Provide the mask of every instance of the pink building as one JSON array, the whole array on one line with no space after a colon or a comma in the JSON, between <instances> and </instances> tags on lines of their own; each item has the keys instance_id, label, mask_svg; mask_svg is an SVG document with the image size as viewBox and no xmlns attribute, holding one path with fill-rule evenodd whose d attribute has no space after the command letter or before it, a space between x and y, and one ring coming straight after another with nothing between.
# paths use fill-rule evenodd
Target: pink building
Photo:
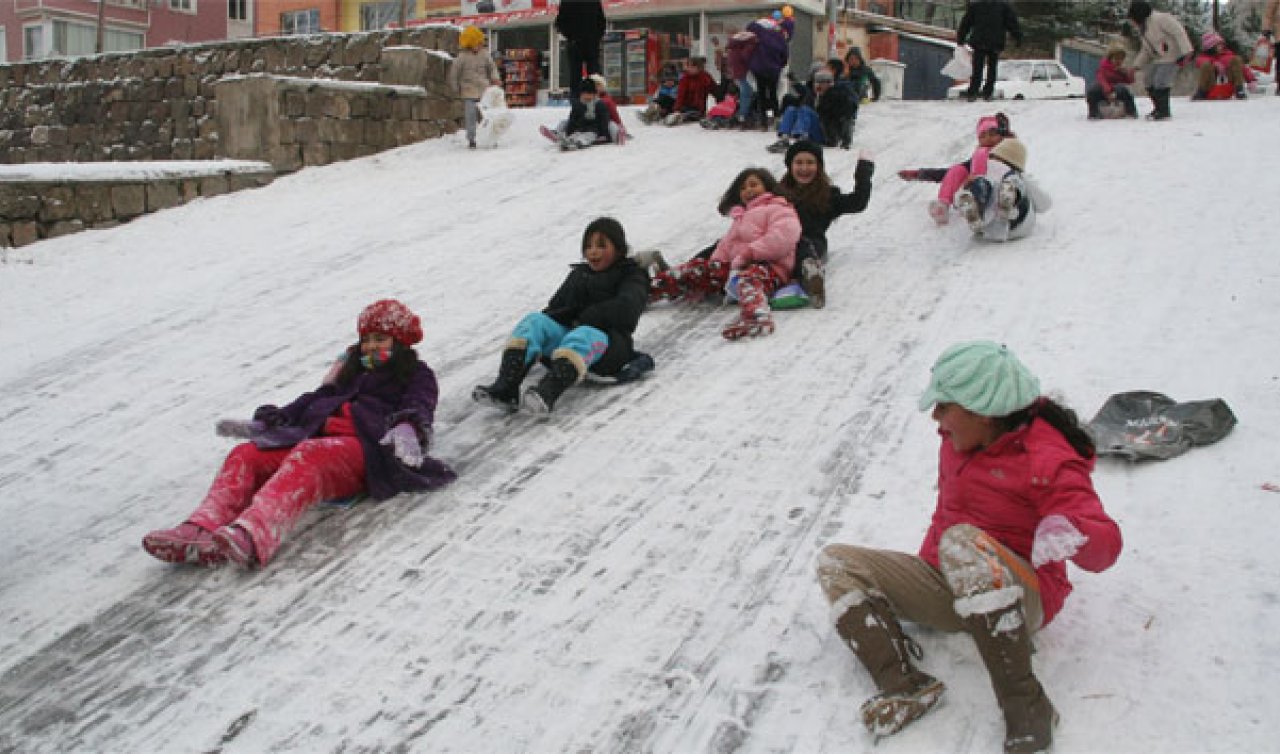
<instances>
[{"instance_id":1,"label":"pink building","mask_svg":"<svg viewBox=\"0 0 1280 754\"><path fill-rule=\"evenodd\" d=\"M181 43L214 41L253 35L254 0L106 0L102 18L102 48L104 52L123 51ZM97 48L99 3L92 0L0 0L0 61L15 62L53 57L70 57L94 54Z\"/></svg>"}]
</instances>

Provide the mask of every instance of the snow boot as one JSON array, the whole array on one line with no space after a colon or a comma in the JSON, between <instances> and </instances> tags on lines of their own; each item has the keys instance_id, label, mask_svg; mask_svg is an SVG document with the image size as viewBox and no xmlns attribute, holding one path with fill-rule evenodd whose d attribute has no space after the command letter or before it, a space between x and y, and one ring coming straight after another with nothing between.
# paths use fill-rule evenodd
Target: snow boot
<instances>
[{"instance_id":1,"label":"snow boot","mask_svg":"<svg viewBox=\"0 0 1280 754\"><path fill-rule=\"evenodd\" d=\"M811 257L804 260L801 269L801 286L809 298L811 306L821 310L825 305L825 271L824 266L820 260Z\"/></svg>"},{"instance_id":2,"label":"snow boot","mask_svg":"<svg viewBox=\"0 0 1280 754\"><path fill-rule=\"evenodd\" d=\"M193 523L185 522L174 528L152 531L143 537L142 546L146 552L159 560L170 563L212 566L220 565L226 562L226 558L222 551L214 542L212 533Z\"/></svg>"},{"instance_id":3,"label":"snow boot","mask_svg":"<svg viewBox=\"0 0 1280 754\"><path fill-rule=\"evenodd\" d=\"M982 212L974 195L968 190L963 190L956 195L955 202L956 208L965 219L971 230L975 233L980 233L984 227Z\"/></svg>"},{"instance_id":4,"label":"snow boot","mask_svg":"<svg viewBox=\"0 0 1280 754\"><path fill-rule=\"evenodd\" d=\"M519 405L519 389L529 369L527 362L527 343L524 339L512 338L503 352L497 377L493 383L487 386L476 386L472 392L472 398L475 402L492 404L496 407L509 411L516 411Z\"/></svg>"},{"instance_id":5,"label":"snow boot","mask_svg":"<svg viewBox=\"0 0 1280 754\"><path fill-rule=\"evenodd\" d=\"M238 524L232 524L222 527L212 534L212 539L227 560L245 568L253 568L260 565L252 538L248 531Z\"/></svg>"},{"instance_id":6,"label":"snow boot","mask_svg":"<svg viewBox=\"0 0 1280 754\"><path fill-rule=\"evenodd\" d=\"M674 271L657 271L651 278L650 283L648 299L650 303L668 299L674 300L682 294L681 282Z\"/></svg>"},{"instance_id":7,"label":"snow boot","mask_svg":"<svg viewBox=\"0 0 1280 754\"><path fill-rule=\"evenodd\" d=\"M939 200L930 200L928 207L929 215L938 226L946 225L949 221L949 209L948 205Z\"/></svg>"},{"instance_id":8,"label":"snow boot","mask_svg":"<svg viewBox=\"0 0 1280 754\"><path fill-rule=\"evenodd\" d=\"M566 389L580 381L586 373L586 366L580 354L571 350L562 348L552 352L552 359L545 374L536 386L529 387L524 392L521 402L521 408L530 413L539 414L550 414L556 402Z\"/></svg>"},{"instance_id":9,"label":"snow boot","mask_svg":"<svg viewBox=\"0 0 1280 754\"><path fill-rule=\"evenodd\" d=\"M889 604L883 597L854 594L862 600L849 607L836 621L836 632L852 650L871 676L879 692L860 707L862 722L874 736L893 735L931 710L943 695L945 684L913 666L912 657L921 658L919 647L903 631Z\"/></svg>"},{"instance_id":10,"label":"snow boot","mask_svg":"<svg viewBox=\"0 0 1280 754\"><path fill-rule=\"evenodd\" d=\"M786 152L790 148L792 141L785 137L780 137L778 140L766 147L767 151L774 154L781 154Z\"/></svg>"},{"instance_id":11,"label":"snow boot","mask_svg":"<svg viewBox=\"0 0 1280 754\"><path fill-rule=\"evenodd\" d=\"M759 282L748 276L741 280L738 286L738 298L740 307L739 318L722 330L723 337L730 340L772 334L775 327L767 298Z\"/></svg>"},{"instance_id":12,"label":"snow boot","mask_svg":"<svg viewBox=\"0 0 1280 754\"><path fill-rule=\"evenodd\" d=\"M1046 750L1052 745L1052 731L1058 720L1058 715L1033 672L1031 660L1032 648L1030 631L1023 617L1021 598L1010 605L984 613L973 613L964 618L965 626L973 638L990 676L994 692L1005 718L1006 732L1003 751L1007 754L1029 754Z\"/></svg>"},{"instance_id":13,"label":"snow boot","mask_svg":"<svg viewBox=\"0 0 1280 754\"><path fill-rule=\"evenodd\" d=\"M1163 89L1154 89L1150 90L1149 95L1153 105L1153 111L1146 116L1148 120L1158 121L1170 119L1171 115L1169 98L1171 90L1167 88Z\"/></svg>"}]
</instances>

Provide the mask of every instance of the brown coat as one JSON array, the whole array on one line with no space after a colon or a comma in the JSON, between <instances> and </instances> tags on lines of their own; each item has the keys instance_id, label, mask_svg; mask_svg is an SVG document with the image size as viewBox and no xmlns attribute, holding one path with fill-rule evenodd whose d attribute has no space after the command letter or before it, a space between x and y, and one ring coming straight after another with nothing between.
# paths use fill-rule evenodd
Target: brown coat
<instances>
[{"instance_id":1,"label":"brown coat","mask_svg":"<svg viewBox=\"0 0 1280 754\"><path fill-rule=\"evenodd\" d=\"M1262 29L1265 31L1270 31L1274 33L1280 30L1280 0L1268 0L1268 2L1262 18Z\"/></svg>"}]
</instances>

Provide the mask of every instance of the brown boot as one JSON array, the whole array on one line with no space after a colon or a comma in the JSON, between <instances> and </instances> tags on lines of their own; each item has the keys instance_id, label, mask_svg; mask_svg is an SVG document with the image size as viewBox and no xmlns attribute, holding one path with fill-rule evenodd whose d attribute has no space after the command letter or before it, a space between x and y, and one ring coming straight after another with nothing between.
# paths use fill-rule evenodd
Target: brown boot
<instances>
[{"instance_id":1,"label":"brown boot","mask_svg":"<svg viewBox=\"0 0 1280 754\"><path fill-rule=\"evenodd\" d=\"M991 612L970 614L964 621L976 644L990 676L995 695L1005 717L1006 731L1004 750L1007 754L1028 754L1045 751L1052 745L1052 731L1058 720L1057 714L1032 670L1030 632L1023 618L1020 599L1014 604Z\"/></svg>"},{"instance_id":2,"label":"brown boot","mask_svg":"<svg viewBox=\"0 0 1280 754\"><path fill-rule=\"evenodd\" d=\"M936 704L945 689L945 684L912 666L911 656L921 657L919 647L906 636L887 602L881 597L869 597L849 608L836 622L837 632L868 670L880 692L862 704L861 714L864 725L876 736L891 735L925 714Z\"/></svg>"}]
</instances>

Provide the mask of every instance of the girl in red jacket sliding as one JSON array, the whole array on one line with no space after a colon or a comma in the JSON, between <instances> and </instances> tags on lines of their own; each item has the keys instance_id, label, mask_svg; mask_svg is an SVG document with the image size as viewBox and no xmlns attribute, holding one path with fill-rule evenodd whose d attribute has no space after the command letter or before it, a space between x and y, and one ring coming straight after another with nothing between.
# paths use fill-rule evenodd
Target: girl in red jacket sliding
<instances>
[{"instance_id":1,"label":"girl in red jacket sliding","mask_svg":"<svg viewBox=\"0 0 1280 754\"><path fill-rule=\"evenodd\" d=\"M987 669L1006 722L1005 753L1042 751L1050 746L1057 714L1031 668L1031 634L1055 617L1071 589L1064 561L1093 572L1109 568L1119 556L1122 538L1115 522L1106 514L1089 478L1094 462L1094 445L1071 411L1040 395L1038 380L1004 346L980 340L950 347L933 366L931 383L920 401L921 410L931 408L941 436L937 505L918 555L837 544L824 547L817 565L819 581L831 606L838 634L868 670L879 691L860 708L864 724L876 735L893 734L931 709L945 690L944 684L912 664L919 648L902 630L900 619L972 636Z\"/></svg>"}]
</instances>

